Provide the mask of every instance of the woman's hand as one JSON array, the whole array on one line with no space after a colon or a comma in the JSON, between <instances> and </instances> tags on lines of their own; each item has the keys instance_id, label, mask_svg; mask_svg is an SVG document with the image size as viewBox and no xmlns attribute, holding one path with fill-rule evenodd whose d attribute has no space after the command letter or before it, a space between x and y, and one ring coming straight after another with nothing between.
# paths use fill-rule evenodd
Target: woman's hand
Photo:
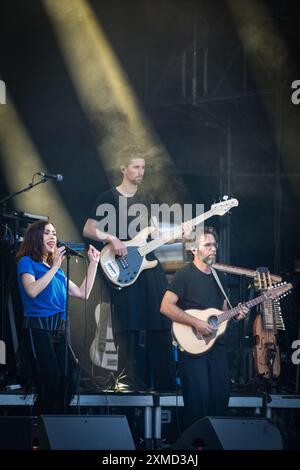
<instances>
[{"instance_id":1,"label":"woman's hand","mask_svg":"<svg viewBox=\"0 0 300 470\"><path fill-rule=\"evenodd\" d=\"M88 254L89 261L90 263L94 263L98 264L100 259L100 253L93 245L89 245Z\"/></svg>"},{"instance_id":2,"label":"woman's hand","mask_svg":"<svg viewBox=\"0 0 300 470\"><path fill-rule=\"evenodd\" d=\"M53 267L58 268L56 269L60 268L61 264L63 260L63 257L65 253L65 248L66 247L62 246L58 248L57 249L54 256L53 263Z\"/></svg>"}]
</instances>

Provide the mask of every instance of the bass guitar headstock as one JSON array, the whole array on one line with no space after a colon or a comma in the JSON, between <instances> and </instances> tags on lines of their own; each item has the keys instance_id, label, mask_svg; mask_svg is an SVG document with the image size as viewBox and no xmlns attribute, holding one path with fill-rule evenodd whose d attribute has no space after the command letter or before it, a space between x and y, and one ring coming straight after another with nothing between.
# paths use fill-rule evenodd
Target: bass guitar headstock
<instances>
[{"instance_id":1,"label":"bass guitar headstock","mask_svg":"<svg viewBox=\"0 0 300 470\"><path fill-rule=\"evenodd\" d=\"M228 212L231 208L236 207L240 204L239 203L237 199L228 199L218 203L212 204L210 209L214 214L215 215L219 215L221 216Z\"/></svg>"}]
</instances>

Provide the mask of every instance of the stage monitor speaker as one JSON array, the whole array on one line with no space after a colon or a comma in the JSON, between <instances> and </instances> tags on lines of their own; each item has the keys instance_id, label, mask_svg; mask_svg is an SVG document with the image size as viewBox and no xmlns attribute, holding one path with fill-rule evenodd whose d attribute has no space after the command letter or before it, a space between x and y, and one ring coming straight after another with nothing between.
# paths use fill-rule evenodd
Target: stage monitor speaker
<instances>
[{"instance_id":1,"label":"stage monitor speaker","mask_svg":"<svg viewBox=\"0 0 300 470\"><path fill-rule=\"evenodd\" d=\"M51 415L40 415L38 422L38 428L39 448L49 450L135 450L135 446L126 416L110 415L67 416Z\"/></svg>"},{"instance_id":2,"label":"stage monitor speaker","mask_svg":"<svg viewBox=\"0 0 300 470\"><path fill-rule=\"evenodd\" d=\"M172 449L181 450L195 450L199 449L210 450L281 450L283 447L282 439L279 430L265 419L261 418L212 417L211 417L206 417L197 421L193 424L182 434L174 445Z\"/></svg>"},{"instance_id":3,"label":"stage monitor speaker","mask_svg":"<svg viewBox=\"0 0 300 470\"><path fill-rule=\"evenodd\" d=\"M0 450L32 450L34 441L34 428L35 426L34 419L30 417L16 416L0 416Z\"/></svg>"}]
</instances>

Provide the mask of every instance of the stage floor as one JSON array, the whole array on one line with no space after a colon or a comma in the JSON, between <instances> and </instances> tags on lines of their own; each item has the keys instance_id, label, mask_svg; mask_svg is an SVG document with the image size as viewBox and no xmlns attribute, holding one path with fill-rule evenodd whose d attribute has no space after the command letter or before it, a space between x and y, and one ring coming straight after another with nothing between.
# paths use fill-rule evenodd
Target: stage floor
<instances>
[{"instance_id":1,"label":"stage floor","mask_svg":"<svg viewBox=\"0 0 300 470\"><path fill-rule=\"evenodd\" d=\"M129 423L134 419L133 426L144 446L149 449L153 448L158 449L162 448L168 440L176 439L176 430L170 428L178 426L178 417L183 409L183 402L182 395L173 393L118 392L110 390L85 393L74 396L71 405L74 409L74 414L96 414L103 415L112 414L127 415ZM239 417L267 418L276 424L278 412L280 416L280 424L283 429L283 434L299 435L300 423L300 394L271 394L267 396L262 394L231 393L229 405L229 415ZM0 391L0 414L14 416L28 415L34 399L34 394L25 394L22 390ZM291 420L291 411L293 425L295 429L292 429ZM167 438L170 433L173 437Z\"/></svg>"}]
</instances>

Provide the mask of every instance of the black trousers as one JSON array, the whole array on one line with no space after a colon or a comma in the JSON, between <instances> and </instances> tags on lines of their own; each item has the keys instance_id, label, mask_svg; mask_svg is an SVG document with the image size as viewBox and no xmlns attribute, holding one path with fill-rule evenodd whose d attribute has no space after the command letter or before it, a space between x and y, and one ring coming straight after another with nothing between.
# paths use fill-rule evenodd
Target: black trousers
<instances>
[{"instance_id":1,"label":"black trousers","mask_svg":"<svg viewBox=\"0 0 300 470\"><path fill-rule=\"evenodd\" d=\"M226 350L221 347L216 346L204 356L198 356L190 355L184 352L179 352L179 371L185 408L185 422L186 426L190 426L193 422L206 416L223 416L227 414L228 405L230 393L230 382L228 360Z\"/></svg>"},{"instance_id":2,"label":"black trousers","mask_svg":"<svg viewBox=\"0 0 300 470\"><path fill-rule=\"evenodd\" d=\"M118 350L118 372L124 376L124 382L137 390L143 386L159 391L159 390L170 391L175 390L176 386L175 375L175 365L173 357L171 335L169 330L149 330L144 332L136 331L131 331L118 333L114 333L114 340Z\"/></svg>"},{"instance_id":3,"label":"black trousers","mask_svg":"<svg viewBox=\"0 0 300 470\"><path fill-rule=\"evenodd\" d=\"M76 361L73 352L68 343L67 353L68 357L67 364L67 373L65 377L65 332L62 330L51 331L43 329L29 328L24 329L25 337L25 343L32 362L37 394L33 409L33 415L46 414L62 414L67 411L67 407L75 393L78 385L78 370Z\"/></svg>"}]
</instances>

